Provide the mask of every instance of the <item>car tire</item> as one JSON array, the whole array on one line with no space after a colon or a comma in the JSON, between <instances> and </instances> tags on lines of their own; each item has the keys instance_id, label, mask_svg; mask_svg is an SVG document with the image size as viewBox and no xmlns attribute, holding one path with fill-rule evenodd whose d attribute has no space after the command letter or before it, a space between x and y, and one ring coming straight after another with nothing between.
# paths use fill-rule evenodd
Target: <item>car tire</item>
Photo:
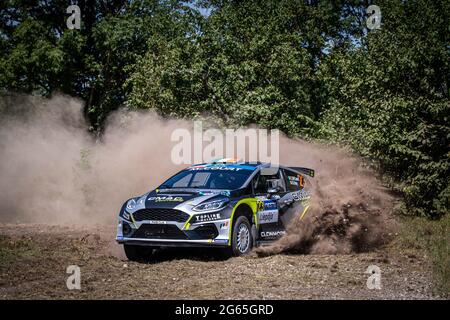
<instances>
[{"instance_id":1,"label":"car tire","mask_svg":"<svg viewBox=\"0 0 450 320\"><path fill-rule=\"evenodd\" d=\"M253 246L253 238L250 223L246 216L239 216L233 224L231 244L231 254L234 256L241 256L249 253Z\"/></svg>"},{"instance_id":2,"label":"car tire","mask_svg":"<svg viewBox=\"0 0 450 320\"><path fill-rule=\"evenodd\" d=\"M154 247L149 247L136 245L132 245L124 244L124 251L127 258L131 261L142 261L146 260L150 258L153 252Z\"/></svg>"}]
</instances>

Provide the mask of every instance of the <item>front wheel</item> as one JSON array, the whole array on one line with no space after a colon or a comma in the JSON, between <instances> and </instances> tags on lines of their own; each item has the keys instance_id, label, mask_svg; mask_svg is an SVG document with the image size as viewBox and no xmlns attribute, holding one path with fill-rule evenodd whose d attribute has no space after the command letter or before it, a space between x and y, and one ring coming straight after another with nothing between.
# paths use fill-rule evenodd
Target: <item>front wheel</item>
<instances>
[{"instance_id":1,"label":"front wheel","mask_svg":"<svg viewBox=\"0 0 450 320\"><path fill-rule=\"evenodd\" d=\"M252 235L250 222L248 220L245 216L239 216L233 225L233 229L231 243L231 251L234 256L239 256L247 254L251 251L253 244L253 239Z\"/></svg>"},{"instance_id":2,"label":"front wheel","mask_svg":"<svg viewBox=\"0 0 450 320\"><path fill-rule=\"evenodd\" d=\"M136 245L132 245L124 244L124 249L126 257L131 261L142 261L146 260L150 258L153 252L153 247L142 246Z\"/></svg>"}]
</instances>

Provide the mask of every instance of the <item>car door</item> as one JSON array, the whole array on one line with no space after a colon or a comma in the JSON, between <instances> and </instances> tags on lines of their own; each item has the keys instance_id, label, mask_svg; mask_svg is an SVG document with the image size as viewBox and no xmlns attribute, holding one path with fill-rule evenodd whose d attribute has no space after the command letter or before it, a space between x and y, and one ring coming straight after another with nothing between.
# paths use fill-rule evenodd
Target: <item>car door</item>
<instances>
[{"instance_id":1,"label":"car door","mask_svg":"<svg viewBox=\"0 0 450 320\"><path fill-rule=\"evenodd\" d=\"M280 169L276 174L270 175L257 174L252 182L255 199L257 198L258 239L263 241L268 240L275 240L282 236L285 233L283 225L280 220L280 204L279 200L283 198L287 193L287 191L284 177ZM278 188L277 192L269 193L269 187L273 187L275 184Z\"/></svg>"},{"instance_id":2,"label":"car door","mask_svg":"<svg viewBox=\"0 0 450 320\"><path fill-rule=\"evenodd\" d=\"M305 207L303 202L304 198L304 190L306 181L304 176L297 172L287 169L282 169L283 174L285 181L287 193L280 200L280 207L283 208L281 215L280 213L281 220L286 227L297 217L301 216L302 212L303 212Z\"/></svg>"}]
</instances>

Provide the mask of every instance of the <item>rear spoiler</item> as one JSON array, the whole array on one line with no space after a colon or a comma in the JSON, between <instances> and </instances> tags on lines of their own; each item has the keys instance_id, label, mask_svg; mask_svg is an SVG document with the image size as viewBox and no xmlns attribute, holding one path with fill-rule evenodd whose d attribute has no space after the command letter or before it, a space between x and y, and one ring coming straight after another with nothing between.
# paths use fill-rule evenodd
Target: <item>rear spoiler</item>
<instances>
[{"instance_id":1,"label":"rear spoiler","mask_svg":"<svg viewBox=\"0 0 450 320\"><path fill-rule=\"evenodd\" d=\"M316 172L312 169L303 167L290 167L288 168L301 173L305 174L311 177L314 177L315 173Z\"/></svg>"}]
</instances>

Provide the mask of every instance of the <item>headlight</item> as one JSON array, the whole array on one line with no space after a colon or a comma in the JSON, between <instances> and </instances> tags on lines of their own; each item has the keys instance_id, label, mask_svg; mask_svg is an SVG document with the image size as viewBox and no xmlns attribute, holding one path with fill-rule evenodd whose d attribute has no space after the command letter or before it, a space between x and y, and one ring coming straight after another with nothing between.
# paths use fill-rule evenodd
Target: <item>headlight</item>
<instances>
[{"instance_id":1,"label":"headlight","mask_svg":"<svg viewBox=\"0 0 450 320\"><path fill-rule=\"evenodd\" d=\"M208 222L209 221L219 220L222 218L220 213L208 213L206 214L201 214L194 216L194 223Z\"/></svg>"},{"instance_id":2,"label":"headlight","mask_svg":"<svg viewBox=\"0 0 450 320\"><path fill-rule=\"evenodd\" d=\"M136 206L136 201L134 199L130 199L132 200L129 200L126 206L127 209L130 210L134 210L134 209Z\"/></svg>"},{"instance_id":3,"label":"headlight","mask_svg":"<svg viewBox=\"0 0 450 320\"><path fill-rule=\"evenodd\" d=\"M228 200L222 199L223 200L219 200L203 203L198 205L193 208L194 211L208 211L221 209L223 207L228 203Z\"/></svg>"}]
</instances>

